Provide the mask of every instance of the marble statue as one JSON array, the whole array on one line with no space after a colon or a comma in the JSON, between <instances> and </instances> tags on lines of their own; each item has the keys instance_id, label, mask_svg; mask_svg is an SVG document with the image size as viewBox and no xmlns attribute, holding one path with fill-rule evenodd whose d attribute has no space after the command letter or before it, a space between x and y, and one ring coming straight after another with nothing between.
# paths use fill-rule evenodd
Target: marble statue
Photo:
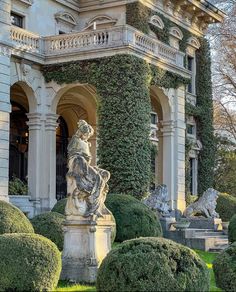
<instances>
[{"instance_id":1,"label":"marble statue","mask_svg":"<svg viewBox=\"0 0 236 292\"><path fill-rule=\"evenodd\" d=\"M169 205L169 198L168 193L167 186L163 184L159 185L155 188L155 189L148 197L144 199L143 203L152 209L152 210L157 211L160 213L164 216L166 216L170 214L171 209Z\"/></svg>"},{"instance_id":2,"label":"marble statue","mask_svg":"<svg viewBox=\"0 0 236 292\"><path fill-rule=\"evenodd\" d=\"M200 214L206 217L207 218L219 218L219 214L216 212L216 208L218 195L218 191L217 191L212 188L208 188L203 194L197 201L191 204L185 209L184 214L183 212L184 217L190 217L195 215L196 214Z\"/></svg>"},{"instance_id":3,"label":"marble statue","mask_svg":"<svg viewBox=\"0 0 236 292\"><path fill-rule=\"evenodd\" d=\"M104 203L108 192L108 181L110 177L110 173L107 171L91 165L91 161L90 144L88 140L94 133L93 129L85 120L80 120L78 123L78 129L72 138L68 146L68 172L66 177L67 181L67 192L68 198L65 210L66 215L82 216L86 218L90 216L102 217L106 214L110 214L109 210L105 207Z\"/></svg>"}]
</instances>

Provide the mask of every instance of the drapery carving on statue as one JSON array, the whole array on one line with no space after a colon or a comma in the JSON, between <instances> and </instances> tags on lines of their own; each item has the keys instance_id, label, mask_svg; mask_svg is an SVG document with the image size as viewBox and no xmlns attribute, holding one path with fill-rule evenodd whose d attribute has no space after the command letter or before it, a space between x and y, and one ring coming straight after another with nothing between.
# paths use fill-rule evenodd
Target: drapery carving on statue
<instances>
[{"instance_id":1,"label":"drapery carving on statue","mask_svg":"<svg viewBox=\"0 0 236 292\"><path fill-rule=\"evenodd\" d=\"M109 189L107 183L110 177L110 173L107 171L90 165L91 161L90 144L88 140L94 133L93 129L85 120L80 120L78 123L78 129L72 138L68 146L68 172L66 177L67 179L67 190L68 198L65 212L67 216L72 215L86 217L95 216L95 219L99 217L103 217L103 215L110 214L109 210L105 207L104 203Z\"/></svg>"}]
</instances>

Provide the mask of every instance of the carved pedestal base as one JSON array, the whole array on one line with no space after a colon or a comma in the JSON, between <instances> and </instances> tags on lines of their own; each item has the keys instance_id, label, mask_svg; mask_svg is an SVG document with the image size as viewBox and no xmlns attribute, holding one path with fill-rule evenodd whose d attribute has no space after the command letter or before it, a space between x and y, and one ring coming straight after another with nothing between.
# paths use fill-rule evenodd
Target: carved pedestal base
<instances>
[{"instance_id":1,"label":"carved pedestal base","mask_svg":"<svg viewBox=\"0 0 236 292\"><path fill-rule=\"evenodd\" d=\"M191 217L187 219L191 222L189 228L204 229L213 229L216 231L222 230L222 220L219 218L211 218L195 217Z\"/></svg>"},{"instance_id":2,"label":"carved pedestal base","mask_svg":"<svg viewBox=\"0 0 236 292\"><path fill-rule=\"evenodd\" d=\"M90 219L86 220L85 218L76 216L68 216L64 225L65 230L64 237L64 247L62 257L62 265L61 280L68 280L76 282L93 283L96 281L97 271L100 264L107 254L111 249L111 231L114 224L111 219L111 215L104 215L104 218L100 218L96 221Z\"/></svg>"}]
</instances>

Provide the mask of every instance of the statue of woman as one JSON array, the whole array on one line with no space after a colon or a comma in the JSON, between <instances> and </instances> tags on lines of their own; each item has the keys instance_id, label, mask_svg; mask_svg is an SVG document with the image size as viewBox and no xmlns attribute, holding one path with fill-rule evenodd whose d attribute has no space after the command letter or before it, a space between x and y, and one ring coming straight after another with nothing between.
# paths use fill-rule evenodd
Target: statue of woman
<instances>
[{"instance_id":1,"label":"statue of woman","mask_svg":"<svg viewBox=\"0 0 236 292\"><path fill-rule=\"evenodd\" d=\"M104 204L108 190L108 185L107 183L110 177L110 173L107 171L90 165L91 161L90 144L88 140L94 133L93 129L85 120L80 120L78 123L78 129L68 145L68 167L69 169L66 177L67 179L67 190L68 198L66 208L66 215L79 215L85 217L96 215L97 217L101 217L105 214L110 214L110 213Z\"/></svg>"}]
</instances>

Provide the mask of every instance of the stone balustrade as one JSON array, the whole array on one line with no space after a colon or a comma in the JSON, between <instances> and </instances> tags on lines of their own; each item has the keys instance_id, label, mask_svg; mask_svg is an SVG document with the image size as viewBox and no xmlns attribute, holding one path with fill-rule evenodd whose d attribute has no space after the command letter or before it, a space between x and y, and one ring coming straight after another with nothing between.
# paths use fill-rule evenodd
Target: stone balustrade
<instances>
[{"instance_id":1,"label":"stone balustrade","mask_svg":"<svg viewBox=\"0 0 236 292\"><path fill-rule=\"evenodd\" d=\"M85 31L54 36L40 37L37 35L28 31L14 26L11 29L11 40L13 41L13 45L17 48L27 51L37 52L46 57L50 57L55 56L59 58L66 55L68 53L78 55L86 51L96 51L99 49L105 51L108 49L116 49L129 48L133 50L133 51L142 55L150 55L155 58L164 59L165 63L170 63L182 69L184 68L184 58L185 54L167 45L152 37L150 37L130 26L125 25L123 26L115 26L111 28L92 31Z\"/></svg>"}]
</instances>

